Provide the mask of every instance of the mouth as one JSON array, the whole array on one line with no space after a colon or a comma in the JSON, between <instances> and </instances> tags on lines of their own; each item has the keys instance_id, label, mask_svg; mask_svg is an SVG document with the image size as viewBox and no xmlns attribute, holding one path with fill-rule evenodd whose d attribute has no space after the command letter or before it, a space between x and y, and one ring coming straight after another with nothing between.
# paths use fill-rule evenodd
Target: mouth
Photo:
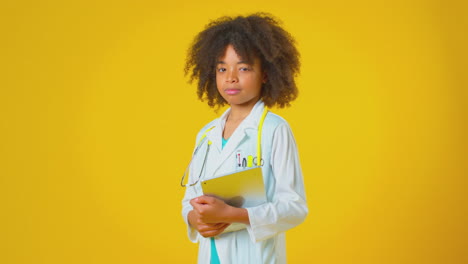
<instances>
[{"instance_id":1,"label":"mouth","mask_svg":"<svg viewBox=\"0 0 468 264\"><path fill-rule=\"evenodd\" d=\"M240 93L241 90L239 89L229 88L224 90L226 94L230 95L234 95Z\"/></svg>"}]
</instances>

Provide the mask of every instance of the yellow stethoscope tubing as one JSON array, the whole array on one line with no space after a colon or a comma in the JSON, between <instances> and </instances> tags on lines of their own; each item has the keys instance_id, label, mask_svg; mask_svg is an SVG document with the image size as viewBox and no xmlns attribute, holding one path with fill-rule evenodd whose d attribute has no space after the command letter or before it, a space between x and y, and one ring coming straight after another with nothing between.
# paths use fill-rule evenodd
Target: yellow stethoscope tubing
<instances>
[{"instance_id":1,"label":"yellow stethoscope tubing","mask_svg":"<svg viewBox=\"0 0 468 264\"><path fill-rule=\"evenodd\" d=\"M198 151L201 145L206 138L208 132L212 130L215 126L212 126L206 130L197 143L193 154L188 166L187 167L181 180L181 186L184 187L189 186L193 186L198 183L198 180L195 182L191 184L184 184L184 181L185 177L189 171L191 165L194 157ZM207 147L207 153L209 150L210 146L212 143L209 139ZM202 167L202 171L204 167L206 162L207 156L206 154L205 157Z\"/></svg>"},{"instance_id":2,"label":"yellow stethoscope tubing","mask_svg":"<svg viewBox=\"0 0 468 264\"><path fill-rule=\"evenodd\" d=\"M262 132L264 121L269 110L265 108L260 119L258 127L257 142L257 166L261 166L261 159L262 161L261 154L262 156L261 148L261 144ZM192 158L181 180L181 186L183 187L196 185L200 179L199 179L195 182L191 184L185 184L183 183L186 175L189 170L189 169L194 157L198 151L201 145L206 138L207 137L207 133L212 130L216 126L212 126L205 131L199 140L196 145L196 148L192 156ZM206 162L207 156L206 154L203 162L202 169L202 171L204 167ZM208 141L207 152L209 151L209 148L212 143L209 139Z\"/></svg>"},{"instance_id":3,"label":"yellow stethoscope tubing","mask_svg":"<svg viewBox=\"0 0 468 264\"><path fill-rule=\"evenodd\" d=\"M263 124L269 109L265 108L262 114L261 118L259 122L258 128L257 143L257 166L261 166L261 153L262 155L261 148L261 141Z\"/></svg>"}]
</instances>

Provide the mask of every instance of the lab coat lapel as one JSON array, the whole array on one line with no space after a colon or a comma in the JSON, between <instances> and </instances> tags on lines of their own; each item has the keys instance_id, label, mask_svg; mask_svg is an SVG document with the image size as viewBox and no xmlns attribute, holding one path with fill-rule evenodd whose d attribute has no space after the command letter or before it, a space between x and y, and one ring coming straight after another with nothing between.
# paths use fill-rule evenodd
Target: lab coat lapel
<instances>
[{"instance_id":1,"label":"lab coat lapel","mask_svg":"<svg viewBox=\"0 0 468 264\"><path fill-rule=\"evenodd\" d=\"M227 115L229 114L230 108L229 108L217 119L215 120L214 124L214 128L207 134L207 138L211 141L215 149L216 147L216 152L219 153L222 151L222 140L221 142L224 125Z\"/></svg>"},{"instance_id":2,"label":"lab coat lapel","mask_svg":"<svg viewBox=\"0 0 468 264\"><path fill-rule=\"evenodd\" d=\"M233 163L235 159L234 153L238 146L243 140L246 137L245 126L242 122L229 139L224 148L222 148L222 134L224 126L224 120L225 114L216 121L215 126L207 135L208 139L212 142L213 150L217 152L216 159L212 160L213 166L210 170L210 178L213 177L218 176L220 167L226 162L229 162L228 158L232 158Z\"/></svg>"},{"instance_id":3,"label":"lab coat lapel","mask_svg":"<svg viewBox=\"0 0 468 264\"><path fill-rule=\"evenodd\" d=\"M217 120L216 124L215 122L215 127L211 130L209 134L207 134L208 139L212 142L212 146L218 154L222 149L222 144L221 140L222 134L222 128L220 120Z\"/></svg>"},{"instance_id":4,"label":"lab coat lapel","mask_svg":"<svg viewBox=\"0 0 468 264\"><path fill-rule=\"evenodd\" d=\"M211 132L212 137L213 137L212 141L215 145L218 150L220 154L219 159L214 163L216 164L213 168L212 174L214 177L220 175L219 170L222 165L226 162L230 162L229 159L233 162L236 160L235 153L239 146L242 142L248 135L247 131L253 129L255 136L257 132L259 119L264 108L264 103L260 100L254 107L251 112L239 126L234 132L228 141L223 150L221 144L222 132L224 128L224 124L226 117L230 110L229 108L218 120L215 128Z\"/></svg>"},{"instance_id":5,"label":"lab coat lapel","mask_svg":"<svg viewBox=\"0 0 468 264\"><path fill-rule=\"evenodd\" d=\"M213 172L215 176L219 175L219 170L222 165L226 162L230 162L234 163L236 159L235 155L235 151L246 136L245 128L244 128L243 124L240 124L238 128L237 128L229 139L224 148L221 152L219 159L216 163L217 164L215 167Z\"/></svg>"}]
</instances>

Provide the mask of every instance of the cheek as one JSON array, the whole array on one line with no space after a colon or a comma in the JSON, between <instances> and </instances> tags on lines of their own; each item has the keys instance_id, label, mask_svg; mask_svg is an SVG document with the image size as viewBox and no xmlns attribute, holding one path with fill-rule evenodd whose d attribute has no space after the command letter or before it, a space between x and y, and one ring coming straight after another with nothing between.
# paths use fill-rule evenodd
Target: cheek
<instances>
[{"instance_id":1,"label":"cheek","mask_svg":"<svg viewBox=\"0 0 468 264\"><path fill-rule=\"evenodd\" d=\"M221 85L221 78L220 78L217 76L216 75L215 81L217 89L219 90L219 89Z\"/></svg>"},{"instance_id":2,"label":"cheek","mask_svg":"<svg viewBox=\"0 0 468 264\"><path fill-rule=\"evenodd\" d=\"M216 87L216 91L217 89L218 93L222 95L222 92L223 82L221 78L216 77L215 81Z\"/></svg>"},{"instance_id":3,"label":"cheek","mask_svg":"<svg viewBox=\"0 0 468 264\"><path fill-rule=\"evenodd\" d=\"M249 78L245 79L245 83L247 84L254 89L261 89L262 83L263 83L261 78L257 78L257 76L252 76Z\"/></svg>"}]
</instances>

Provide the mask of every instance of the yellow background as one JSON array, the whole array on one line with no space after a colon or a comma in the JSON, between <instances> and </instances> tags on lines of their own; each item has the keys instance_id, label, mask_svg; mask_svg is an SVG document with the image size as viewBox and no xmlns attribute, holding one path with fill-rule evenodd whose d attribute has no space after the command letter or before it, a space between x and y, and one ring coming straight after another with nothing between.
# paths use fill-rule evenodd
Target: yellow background
<instances>
[{"instance_id":1,"label":"yellow background","mask_svg":"<svg viewBox=\"0 0 468 264\"><path fill-rule=\"evenodd\" d=\"M179 185L180 177L189 159L196 132L218 114L196 98L194 85L189 85L183 75L184 58L192 38L211 20L223 15L234 15L262 11L270 12L284 21L284 27L296 37L302 57L302 70L299 79L300 96L290 109L274 110L289 121L297 139L303 168L310 214L303 224L288 232L288 258L291 263L467 263L467 146L466 137L467 67L467 8L463 1L292 1L129 1L3 1L0 5L0 244L0 263L195 263L197 247L188 241L179 210L183 191Z\"/></svg>"}]
</instances>

